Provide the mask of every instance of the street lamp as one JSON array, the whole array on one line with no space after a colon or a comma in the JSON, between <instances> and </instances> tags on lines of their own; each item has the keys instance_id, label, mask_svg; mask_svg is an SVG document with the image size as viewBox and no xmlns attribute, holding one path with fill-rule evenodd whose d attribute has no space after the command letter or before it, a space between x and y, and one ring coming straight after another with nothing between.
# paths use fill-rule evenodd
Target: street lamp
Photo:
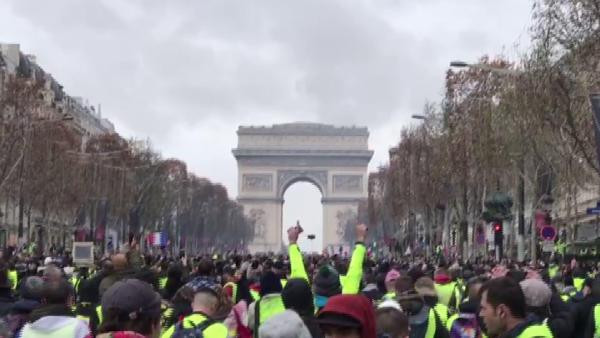
<instances>
[{"instance_id":1,"label":"street lamp","mask_svg":"<svg viewBox=\"0 0 600 338\"><path fill-rule=\"evenodd\" d=\"M464 61L456 60L450 62L450 67L457 68L472 68L484 70L496 73L502 75L507 75L514 76L522 74L522 72L516 70L497 67L491 66L486 64L478 63L471 64Z\"/></svg>"},{"instance_id":2,"label":"street lamp","mask_svg":"<svg viewBox=\"0 0 600 338\"><path fill-rule=\"evenodd\" d=\"M470 66L469 65L469 64L463 61L451 61L450 63L450 67L462 68Z\"/></svg>"},{"instance_id":3,"label":"street lamp","mask_svg":"<svg viewBox=\"0 0 600 338\"><path fill-rule=\"evenodd\" d=\"M428 120L426 119L428 118L423 115L418 114L414 114L410 117L413 119L422 120Z\"/></svg>"},{"instance_id":4,"label":"street lamp","mask_svg":"<svg viewBox=\"0 0 600 338\"><path fill-rule=\"evenodd\" d=\"M306 237L310 240L310 249L311 253L314 251L313 246L313 242L316 237L316 235L314 234L310 234Z\"/></svg>"}]
</instances>

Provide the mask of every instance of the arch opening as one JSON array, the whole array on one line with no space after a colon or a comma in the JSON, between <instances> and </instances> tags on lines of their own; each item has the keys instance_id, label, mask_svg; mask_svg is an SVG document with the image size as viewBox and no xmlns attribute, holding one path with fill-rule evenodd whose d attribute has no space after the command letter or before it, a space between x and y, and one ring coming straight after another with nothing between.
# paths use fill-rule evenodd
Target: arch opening
<instances>
[{"instance_id":1,"label":"arch opening","mask_svg":"<svg viewBox=\"0 0 600 338\"><path fill-rule=\"evenodd\" d=\"M287 233L288 228L295 225L299 221L305 232L300 237L298 243L301 250L307 252L321 252L323 245L323 236L324 232L323 225L323 206L321 200L323 196L320 186L311 180L307 179L295 179L285 186L282 193L284 200L282 215L282 239L284 244L288 246ZM315 239L309 240L307 236L314 233Z\"/></svg>"}]
</instances>

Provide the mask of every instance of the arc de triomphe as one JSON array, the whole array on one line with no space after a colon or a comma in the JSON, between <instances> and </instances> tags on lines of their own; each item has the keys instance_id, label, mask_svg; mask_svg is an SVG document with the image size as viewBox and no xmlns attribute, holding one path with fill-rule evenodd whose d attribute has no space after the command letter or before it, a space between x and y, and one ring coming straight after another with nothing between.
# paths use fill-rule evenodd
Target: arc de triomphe
<instances>
[{"instance_id":1,"label":"arc de triomphe","mask_svg":"<svg viewBox=\"0 0 600 338\"><path fill-rule=\"evenodd\" d=\"M255 221L255 239L249 247L251 252L264 251L279 251L282 247L282 223L283 197L286 189L296 182L305 181L312 183L319 189L322 195L323 215L323 247L342 245L343 226L349 217L356 217L359 202L367 200L367 167L373 153L368 147L368 129L360 127L338 127L330 125L310 123L291 123L263 127L251 126L238 128L238 147L232 150L238 165L238 202L242 204L245 214Z\"/></svg>"}]
</instances>

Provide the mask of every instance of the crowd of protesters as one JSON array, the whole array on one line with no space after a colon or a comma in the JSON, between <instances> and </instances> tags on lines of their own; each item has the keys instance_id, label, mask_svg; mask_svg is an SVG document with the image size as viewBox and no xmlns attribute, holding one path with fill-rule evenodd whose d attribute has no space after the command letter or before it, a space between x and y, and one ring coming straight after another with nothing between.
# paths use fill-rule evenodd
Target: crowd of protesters
<instances>
[{"instance_id":1,"label":"crowd of protesters","mask_svg":"<svg viewBox=\"0 0 600 338\"><path fill-rule=\"evenodd\" d=\"M177 338L186 337L285 337L442 338L447 337L600 337L600 275L596 279L597 266L574 261L525 263L449 260L439 256L434 259L401 257L397 259L375 259L369 256L365 245L367 226L359 225L356 229L356 240L350 255L304 255L296 244L303 229L298 226L288 229L289 245L285 254L241 255L236 254L168 257L156 255L142 255L134 244L124 252L105 257L92 267L74 267L68 254L36 259L16 253L5 253L0 263L0 337L75 337L128 338L151 337Z\"/></svg>"}]
</instances>

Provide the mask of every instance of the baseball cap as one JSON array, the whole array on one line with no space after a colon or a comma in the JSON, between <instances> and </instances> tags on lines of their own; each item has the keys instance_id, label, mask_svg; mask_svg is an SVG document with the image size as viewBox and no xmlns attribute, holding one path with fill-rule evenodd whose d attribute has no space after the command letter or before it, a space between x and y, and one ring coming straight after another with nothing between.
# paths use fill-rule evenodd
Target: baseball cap
<instances>
[{"instance_id":1,"label":"baseball cap","mask_svg":"<svg viewBox=\"0 0 600 338\"><path fill-rule=\"evenodd\" d=\"M218 296L221 288L220 285L210 278L202 277L197 277L191 281L186 284L186 286L190 287L194 294L201 292L206 291L210 292Z\"/></svg>"},{"instance_id":2,"label":"baseball cap","mask_svg":"<svg viewBox=\"0 0 600 338\"><path fill-rule=\"evenodd\" d=\"M129 318L136 319L139 314L143 313L151 315L160 315L160 310L161 298L154 290L150 284L136 279L125 279L117 282L105 291L102 297L101 304L104 313L110 309L119 309L129 314Z\"/></svg>"}]
</instances>

